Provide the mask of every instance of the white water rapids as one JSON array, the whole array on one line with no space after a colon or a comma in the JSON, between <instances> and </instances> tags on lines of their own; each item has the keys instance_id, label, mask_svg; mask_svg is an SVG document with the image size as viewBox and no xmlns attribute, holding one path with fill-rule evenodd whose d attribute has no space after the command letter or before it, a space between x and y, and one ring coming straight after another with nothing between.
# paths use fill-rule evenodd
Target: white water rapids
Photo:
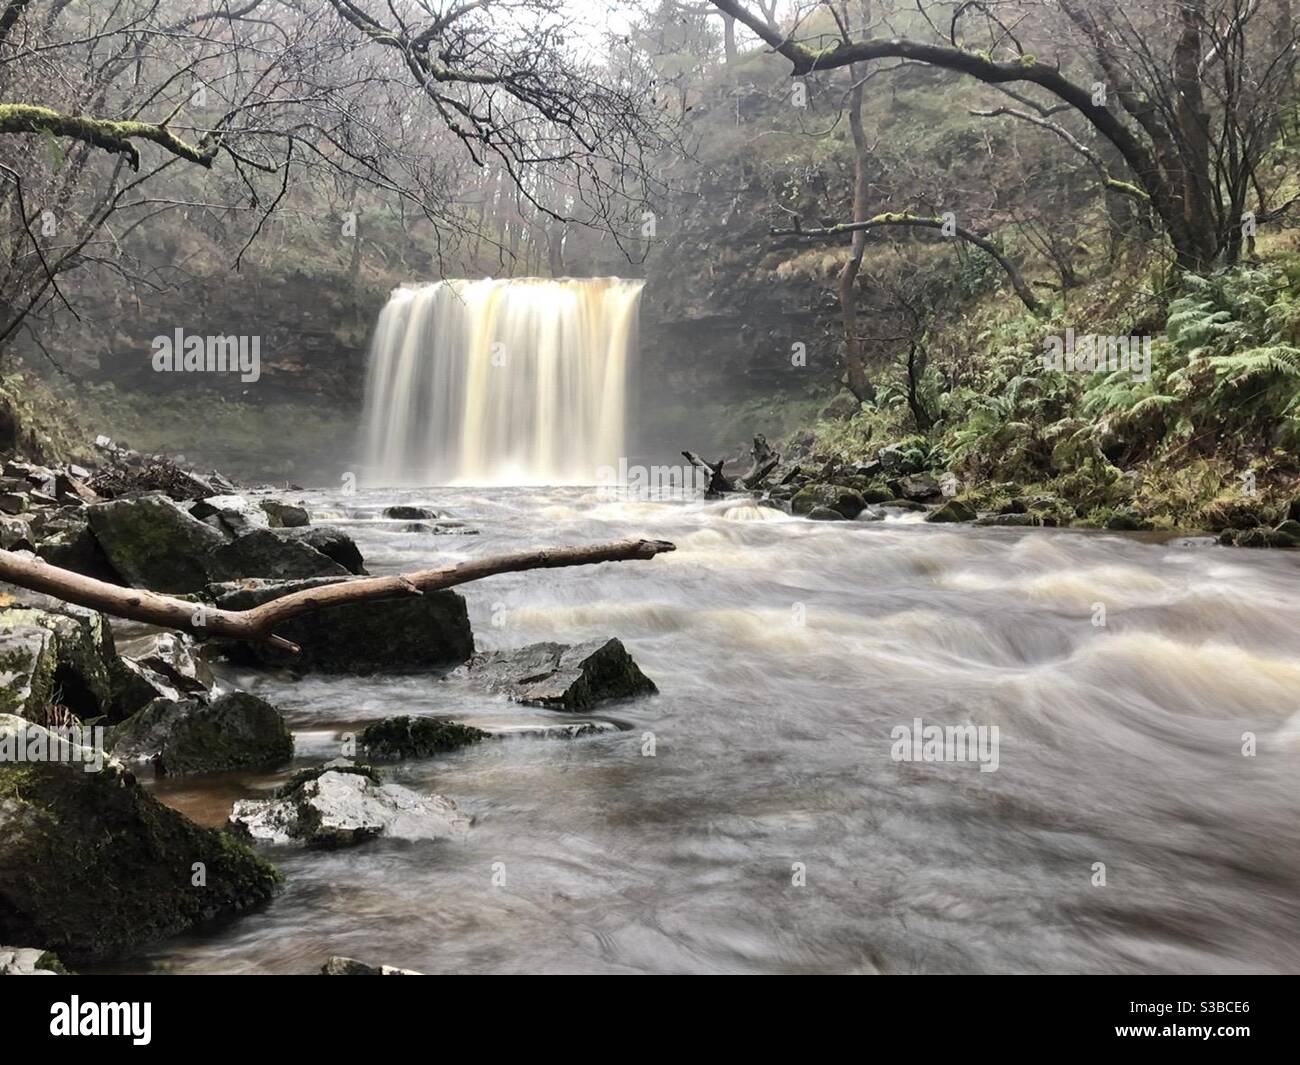
<instances>
[{"instance_id":1,"label":"white water rapids","mask_svg":"<svg viewBox=\"0 0 1300 1065\"><path fill-rule=\"evenodd\" d=\"M583 280L536 279L452 281L396 290L380 315L371 348L363 425L366 482L373 485L462 484L594 484L601 466L616 467L625 450L626 377L633 347L641 282L604 278Z\"/></svg>"},{"instance_id":2,"label":"white water rapids","mask_svg":"<svg viewBox=\"0 0 1300 1065\"><path fill-rule=\"evenodd\" d=\"M675 540L679 550L651 561L501 576L463 587L480 649L618 635L661 692L604 710L628 730L573 740L506 739L384 769L392 781L452 797L476 822L464 839L417 844L377 841L339 852L268 851L287 877L286 893L266 908L112 966L182 972L313 972L333 953L430 972L1297 972L1300 957L1300 556L1110 534L939 526L907 521L814 523L730 503L603 501L592 489L449 489L311 497L318 523L344 512L372 573L395 573L531 546L639 535ZM341 737L366 721L399 713L499 717L510 705L431 675L352 677L234 673L225 677L280 706L297 735L299 767L337 756ZM995 773L968 764L895 762L890 732L919 716L931 723L999 726L1001 755ZM221 824L235 798L264 794L285 772L176 780L159 785L166 799L209 824ZM382 506L399 502L438 506L482 529L479 536L433 536L378 518Z\"/></svg>"}]
</instances>

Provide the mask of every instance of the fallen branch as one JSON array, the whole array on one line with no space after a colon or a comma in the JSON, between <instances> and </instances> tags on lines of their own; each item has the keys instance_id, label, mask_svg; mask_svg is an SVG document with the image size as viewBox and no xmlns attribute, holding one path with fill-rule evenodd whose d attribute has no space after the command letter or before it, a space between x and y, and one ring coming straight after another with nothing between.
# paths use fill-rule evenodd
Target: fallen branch
<instances>
[{"instance_id":1,"label":"fallen branch","mask_svg":"<svg viewBox=\"0 0 1300 1065\"><path fill-rule=\"evenodd\" d=\"M218 636L253 642L265 642L297 654L299 646L274 634L276 625L299 615L342 604L423 594L502 573L650 558L676 548L670 541L627 539L587 545L534 549L476 559L450 566L393 576L356 579L300 590L243 611L222 610L203 603L115 585L51 565L33 556L0 550L0 580L115 616L185 631L198 636Z\"/></svg>"}]
</instances>

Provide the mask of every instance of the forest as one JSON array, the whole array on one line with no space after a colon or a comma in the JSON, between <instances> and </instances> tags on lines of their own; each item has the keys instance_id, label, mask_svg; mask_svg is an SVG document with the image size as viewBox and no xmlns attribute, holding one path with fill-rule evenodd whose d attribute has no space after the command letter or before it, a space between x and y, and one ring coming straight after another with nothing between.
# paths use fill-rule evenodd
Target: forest
<instances>
[{"instance_id":1,"label":"forest","mask_svg":"<svg viewBox=\"0 0 1300 1065\"><path fill-rule=\"evenodd\" d=\"M0 974L1279 974L1300 972L1300 651L1300 32L1292 0L0 0Z\"/></svg>"}]
</instances>

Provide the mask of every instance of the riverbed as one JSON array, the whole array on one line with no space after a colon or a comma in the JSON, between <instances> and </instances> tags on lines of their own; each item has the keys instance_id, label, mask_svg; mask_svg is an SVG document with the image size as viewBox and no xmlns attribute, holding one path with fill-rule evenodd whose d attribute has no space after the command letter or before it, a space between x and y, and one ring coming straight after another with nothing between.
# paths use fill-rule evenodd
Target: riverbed
<instances>
[{"instance_id":1,"label":"riverbed","mask_svg":"<svg viewBox=\"0 0 1300 1065\"><path fill-rule=\"evenodd\" d=\"M319 522L338 521L357 539L372 573L399 572L532 545L568 544L639 535L676 541L677 552L651 561L506 575L464 587L479 649L619 636L661 694L600 709L621 730L574 739L505 738L385 770L393 781L452 797L475 821L465 839L408 845L378 841L336 852L266 851L286 876L286 891L267 908L110 964L116 971L310 973L332 953L434 973L598 973L1297 972L1300 958L1300 555L1112 534L928 525L906 515L883 522L815 523L736 503L612 500L585 488L458 489L307 496ZM333 758L358 723L402 712L500 720L520 709L431 675L303 678L227 670L222 677L279 705L297 736L298 766ZM997 727L997 762L902 760L897 735L924 725ZM162 798L207 824L221 824L233 799L264 794L283 774L195 778L158 785ZM373 517L394 501L432 505L481 530L478 536L427 535Z\"/></svg>"}]
</instances>

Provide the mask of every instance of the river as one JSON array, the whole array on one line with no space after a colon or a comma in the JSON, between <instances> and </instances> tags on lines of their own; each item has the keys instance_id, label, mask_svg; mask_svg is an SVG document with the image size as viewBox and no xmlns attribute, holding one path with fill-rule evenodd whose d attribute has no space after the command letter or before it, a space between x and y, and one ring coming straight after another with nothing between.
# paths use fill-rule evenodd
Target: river
<instances>
[{"instance_id":1,"label":"river","mask_svg":"<svg viewBox=\"0 0 1300 1065\"><path fill-rule=\"evenodd\" d=\"M598 972L605 973L1296 972L1300 958L1300 556L1111 534L934 526L912 520L818 524L730 503L605 501L593 489L454 489L308 497L321 522L343 513L374 574L397 572L508 549L642 535L676 541L678 551L651 561L501 576L464 587L479 649L618 635L662 693L604 710L626 730L574 740L515 738L388 768L391 780L450 796L476 821L465 839L416 845L377 841L339 852L267 851L287 877L285 893L267 908L110 965L118 971L308 973L333 953L435 973ZM292 677L227 671L224 677L280 705L297 736L299 766L337 755L340 735L360 722L398 713L499 717L513 708L434 676ZM998 726L997 771L968 762L895 760L894 731L924 724ZM260 794L286 773L163 782L159 795L207 824L221 824L234 798ZM482 530L478 537L404 533L366 516L395 501L431 503Z\"/></svg>"}]
</instances>

